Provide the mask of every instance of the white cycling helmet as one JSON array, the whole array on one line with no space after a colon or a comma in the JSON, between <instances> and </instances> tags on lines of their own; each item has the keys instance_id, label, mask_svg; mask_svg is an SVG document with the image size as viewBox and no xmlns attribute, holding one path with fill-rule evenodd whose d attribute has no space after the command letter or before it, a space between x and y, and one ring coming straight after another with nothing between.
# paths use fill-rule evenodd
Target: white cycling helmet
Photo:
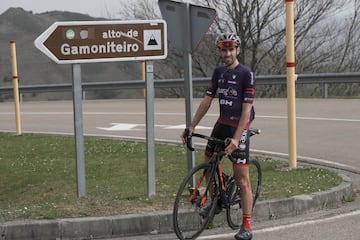
<instances>
[{"instance_id":1,"label":"white cycling helmet","mask_svg":"<svg viewBox=\"0 0 360 240\"><path fill-rule=\"evenodd\" d=\"M221 34L220 34L216 41L216 45L219 49L224 48L232 48L239 47L241 43L241 41L239 37L236 34L232 33L223 33Z\"/></svg>"}]
</instances>

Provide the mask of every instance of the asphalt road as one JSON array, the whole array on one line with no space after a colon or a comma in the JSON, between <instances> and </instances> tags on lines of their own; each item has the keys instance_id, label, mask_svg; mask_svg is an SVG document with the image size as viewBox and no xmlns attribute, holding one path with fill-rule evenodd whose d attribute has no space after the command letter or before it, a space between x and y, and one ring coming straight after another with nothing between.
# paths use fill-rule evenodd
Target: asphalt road
<instances>
[{"instance_id":1,"label":"asphalt road","mask_svg":"<svg viewBox=\"0 0 360 240\"><path fill-rule=\"evenodd\" d=\"M360 170L359 151L360 143L358 139L360 135L360 99L298 99L296 103L297 121L297 154L299 159L335 166L349 171L343 172L353 179L357 188L360 184L359 177ZM286 239L298 240L302 239L336 239L359 240L358 229L360 219L359 200L347 203L341 208L290 218L254 223L255 240L275 239L279 240ZM145 102L141 100L110 100L106 101L83 101L84 133L88 135L104 135L123 138L140 139L146 137L145 126ZM287 137L287 104L286 99L258 99L255 103L257 116L253 126L262 130L262 134L252 139L251 148L256 151L286 157L288 150ZM22 132L40 132L64 134L73 134L74 130L72 101L55 101L53 102L25 102L21 104L21 126ZM155 100L155 139L169 142L178 141L185 122L185 106L183 100L174 99L166 100ZM0 103L0 131L15 132L15 116L13 103ZM198 131L208 134L217 117L217 102L214 102L207 116L199 125ZM203 234L200 239L233 239L234 231L227 229L218 229ZM161 236L138 236L127 239L175 239L173 234ZM194 99L193 105L194 111L200 101Z\"/></svg>"},{"instance_id":2,"label":"asphalt road","mask_svg":"<svg viewBox=\"0 0 360 240\"><path fill-rule=\"evenodd\" d=\"M263 222L257 222L253 224L253 240L320 240L324 239L331 240L339 240L343 239L350 240L359 240L358 225L360 218L360 210L356 210L356 205L359 206L359 200L357 202L339 209L335 210L311 214L304 216L290 218L286 218L279 220L274 220ZM220 228L222 229L209 230L205 231L197 240L233 240L236 231L232 230L229 228ZM117 238L112 240L177 240L175 234L164 234L162 235L157 235L141 236Z\"/></svg>"},{"instance_id":3,"label":"asphalt road","mask_svg":"<svg viewBox=\"0 0 360 240\"><path fill-rule=\"evenodd\" d=\"M335 164L345 165L352 168L360 169L359 153L360 143L358 139L360 132L360 99L345 100L341 99L298 99L296 103L297 121L297 157L302 158L307 158L314 161L320 159L327 160ZM102 101L83 101L83 119L84 133L90 135L106 135L116 137L145 138L145 100L104 100ZM262 134L252 139L251 148L269 153L288 154L288 137L287 104L286 99L259 99L255 101L256 118L252 126L262 129ZM73 107L71 101L52 101L48 102L25 102L21 104L21 126L22 132L46 132L68 134L74 134ZM173 99L163 99L154 101L155 135L156 140L178 141L185 122L185 105L183 100ZM15 131L15 122L14 103L0 103L0 131ZM215 99L208 115L203 120L197 130L204 133L208 133L216 120L218 110L217 103ZM196 110L199 102L196 98L193 103L193 109Z\"/></svg>"}]
</instances>

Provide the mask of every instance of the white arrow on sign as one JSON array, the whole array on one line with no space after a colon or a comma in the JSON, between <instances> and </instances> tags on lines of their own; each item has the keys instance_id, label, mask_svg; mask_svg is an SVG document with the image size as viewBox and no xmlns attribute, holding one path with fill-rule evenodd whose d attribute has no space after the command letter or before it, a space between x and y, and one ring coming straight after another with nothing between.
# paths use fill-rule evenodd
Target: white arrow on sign
<instances>
[{"instance_id":1,"label":"white arrow on sign","mask_svg":"<svg viewBox=\"0 0 360 240\"><path fill-rule=\"evenodd\" d=\"M101 62L128 61L133 60L153 60L166 58L167 54L167 29L165 20L134 20L130 21L86 21L64 22L56 22L53 24L34 41L35 46L47 56L57 63L62 64Z\"/></svg>"},{"instance_id":2,"label":"white arrow on sign","mask_svg":"<svg viewBox=\"0 0 360 240\"><path fill-rule=\"evenodd\" d=\"M112 126L110 127L97 127L97 129L99 129L107 131L137 131L144 130L145 124L141 124L121 123L111 123ZM163 129L175 130L176 129L185 129L185 124L180 124L182 125L155 125L155 127L159 127ZM212 129L211 127L201 126L200 125L195 128L199 129Z\"/></svg>"}]
</instances>

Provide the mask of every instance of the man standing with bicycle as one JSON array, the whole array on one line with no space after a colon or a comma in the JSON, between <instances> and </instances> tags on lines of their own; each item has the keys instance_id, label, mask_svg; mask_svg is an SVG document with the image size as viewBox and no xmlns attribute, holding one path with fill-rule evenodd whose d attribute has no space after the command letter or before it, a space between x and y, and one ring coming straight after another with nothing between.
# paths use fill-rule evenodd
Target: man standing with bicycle
<instances>
[{"instance_id":1,"label":"man standing with bicycle","mask_svg":"<svg viewBox=\"0 0 360 240\"><path fill-rule=\"evenodd\" d=\"M239 157L233 165L234 176L237 184L239 186L243 209L242 224L239 232L235 235L235 239L240 240L248 240L252 239L251 225L252 209L252 194L251 190L248 164L249 162L249 141L248 130L255 115L253 104L255 89L255 81L253 72L243 65L239 63L237 57L240 52L241 41L237 35L232 33L224 33L219 36L216 42L218 53L225 65L216 68L213 73L212 78L205 95L196 112L189 128L190 137L195 128L210 108L213 99L218 92L220 110L220 114L218 119L210 136L221 139L231 138L230 144L225 148L225 152L229 155L236 151L240 152ZM205 161L209 161L215 146L209 142L206 147L205 152ZM185 136L183 132L182 137L183 143L185 143ZM207 209L205 208L202 214L206 214Z\"/></svg>"}]
</instances>

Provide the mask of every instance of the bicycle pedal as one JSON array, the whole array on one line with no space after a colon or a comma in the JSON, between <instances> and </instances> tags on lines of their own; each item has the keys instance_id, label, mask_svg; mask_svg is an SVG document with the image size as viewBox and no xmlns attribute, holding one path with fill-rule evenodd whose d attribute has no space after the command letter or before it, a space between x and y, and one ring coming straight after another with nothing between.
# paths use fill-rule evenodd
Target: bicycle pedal
<instances>
[{"instance_id":1,"label":"bicycle pedal","mask_svg":"<svg viewBox=\"0 0 360 240\"><path fill-rule=\"evenodd\" d=\"M194 195L193 194L195 190L196 189L192 187L188 189L190 190L189 191L190 195ZM199 190L196 190L196 196L199 196L200 195Z\"/></svg>"}]
</instances>

